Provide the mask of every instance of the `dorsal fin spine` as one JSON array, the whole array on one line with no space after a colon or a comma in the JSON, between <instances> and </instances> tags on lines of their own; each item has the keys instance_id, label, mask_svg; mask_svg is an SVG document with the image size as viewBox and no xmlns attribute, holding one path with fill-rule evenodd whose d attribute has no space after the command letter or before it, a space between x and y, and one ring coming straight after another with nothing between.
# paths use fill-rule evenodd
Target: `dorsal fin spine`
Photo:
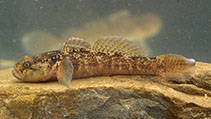
<instances>
[{"instance_id":1,"label":"dorsal fin spine","mask_svg":"<svg viewBox=\"0 0 211 119\"><path fill-rule=\"evenodd\" d=\"M70 38L65 42L63 50L66 54L67 53L74 51L85 51L83 50L87 51L91 49L91 45L87 42L82 39L74 37L73 37L71 38Z\"/></svg>"}]
</instances>

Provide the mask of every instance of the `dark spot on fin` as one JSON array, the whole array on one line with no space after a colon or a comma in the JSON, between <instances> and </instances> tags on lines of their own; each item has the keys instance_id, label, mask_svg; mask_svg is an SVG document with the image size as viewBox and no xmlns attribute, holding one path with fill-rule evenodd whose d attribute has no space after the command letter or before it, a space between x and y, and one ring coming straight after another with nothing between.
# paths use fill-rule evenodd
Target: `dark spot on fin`
<instances>
[{"instance_id":1,"label":"dark spot on fin","mask_svg":"<svg viewBox=\"0 0 211 119\"><path fill-rule=\"evenodd\" d=\"M64 52L67 53L75 51L89 51L91 47L91 45L87 42L82 39L74 37L70 38L65 42L63 49Z\"/></svg>"},{"instance_id":2,"label":"dark spot on fin","mask_svg":"<svg viewBox=\"0 0 211 119\"><path fill-rule=\"evenodd\" d=\"M69 88L71 88L71 82L74 68L70 59L69 58L65 58L58 64L61 66L58 66L58 73L57 78L59 83L68 87Z\"/></svg>"},{"instance_id":3,"label":"dark spot on fin","mask_svg":"<svg viewBox=\"0 0 211 119\"><path fill-rule=\"evenodd\" d=\"M146 56L146 54L143 48L142 48L137 44L121 37L115 36L105 36L105 37L98 39L94 44L92 48L92 51L96 52L100 52L105 53L109 55L121 55L127 57L142 57Z\"/></svg>"}]
</instances>

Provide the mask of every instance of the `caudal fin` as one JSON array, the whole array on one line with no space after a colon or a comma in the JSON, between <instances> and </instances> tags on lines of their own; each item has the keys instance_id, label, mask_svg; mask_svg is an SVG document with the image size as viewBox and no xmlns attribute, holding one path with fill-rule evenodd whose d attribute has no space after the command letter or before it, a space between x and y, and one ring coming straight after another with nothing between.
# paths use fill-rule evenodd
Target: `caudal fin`
<instances>
[{"instance_id":1,"label":"caudal fin","mask_svg":"<svg viewBox=\"0 0 211 119\"><path fill-rule=\"evenodd\" d=\"M195 70L195 66L196 62L194 59L189 59L184 57L180 55L172 54L168 54L166 55L162 55L157 57L159 58L163 60L164 60L165 66L165 71L160 74L160 76L161 76L168 80L179 82L185 82L187 80L191 79L193 74L194 74Z\"/></svg>"}]
</instances>

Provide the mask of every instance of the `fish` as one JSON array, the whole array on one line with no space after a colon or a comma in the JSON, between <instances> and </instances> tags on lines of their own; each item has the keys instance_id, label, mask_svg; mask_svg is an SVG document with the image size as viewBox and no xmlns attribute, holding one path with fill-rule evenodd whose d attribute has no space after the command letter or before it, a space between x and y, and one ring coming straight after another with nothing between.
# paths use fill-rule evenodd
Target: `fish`
<instances>
[{"instance_id":1,"label":"fish","mask_svg":"<svg viewBox=\"0 0 211 119\"><path fill-rule=\"evenodd\" d=\"M55 50L46 52L33 56L25 56L16 63L12 71L13 76L20 80L24 82L44 82L54 80L58 80L59 83L67 87L71 88L71 80L74 79L99 76L124 75L149 75L160 76L170 81L183 82L191 79L195 71L195 67L196 61L193 59L189 59L183 56L175 54L166 54L154 57L148 57L147 55L141 46L120 36L106 36L100 38L96 40L92 46L87 42L81 38L73 37L69 38L64 44L63 48L59 50Z\"/></svg>"}]
</instances>

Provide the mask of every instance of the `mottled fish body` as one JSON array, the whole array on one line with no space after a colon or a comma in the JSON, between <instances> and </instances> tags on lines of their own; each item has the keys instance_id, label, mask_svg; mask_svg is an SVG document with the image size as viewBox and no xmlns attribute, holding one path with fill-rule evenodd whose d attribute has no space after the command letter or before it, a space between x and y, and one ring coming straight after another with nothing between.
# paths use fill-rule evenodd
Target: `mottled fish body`
<instances>
[{"instance_id":1,"label":"mottled fish body","mask_svg":"<svg viewBox=\"0 0 211 119\"><path fill-rule=\"evenodd\" d=\"M174 54L170 54L153 57L146 57L142 49L136 44L120 37L109 36L111 37L105 37L97 40L91 48L90 44L81 39L77 38L70 38L65 44L63 50L52 51L36 55L32 57L26 56L22 59L16 64L12 73L17 79L22 80L26 82L39 82L56 79L62 84L71 87L70 83L71 79L96 76L121 75L158 75L167 79L180 82L190 79L195 70L195 60L186 58L182 56Z\"/></svg>"}]
</instances>

